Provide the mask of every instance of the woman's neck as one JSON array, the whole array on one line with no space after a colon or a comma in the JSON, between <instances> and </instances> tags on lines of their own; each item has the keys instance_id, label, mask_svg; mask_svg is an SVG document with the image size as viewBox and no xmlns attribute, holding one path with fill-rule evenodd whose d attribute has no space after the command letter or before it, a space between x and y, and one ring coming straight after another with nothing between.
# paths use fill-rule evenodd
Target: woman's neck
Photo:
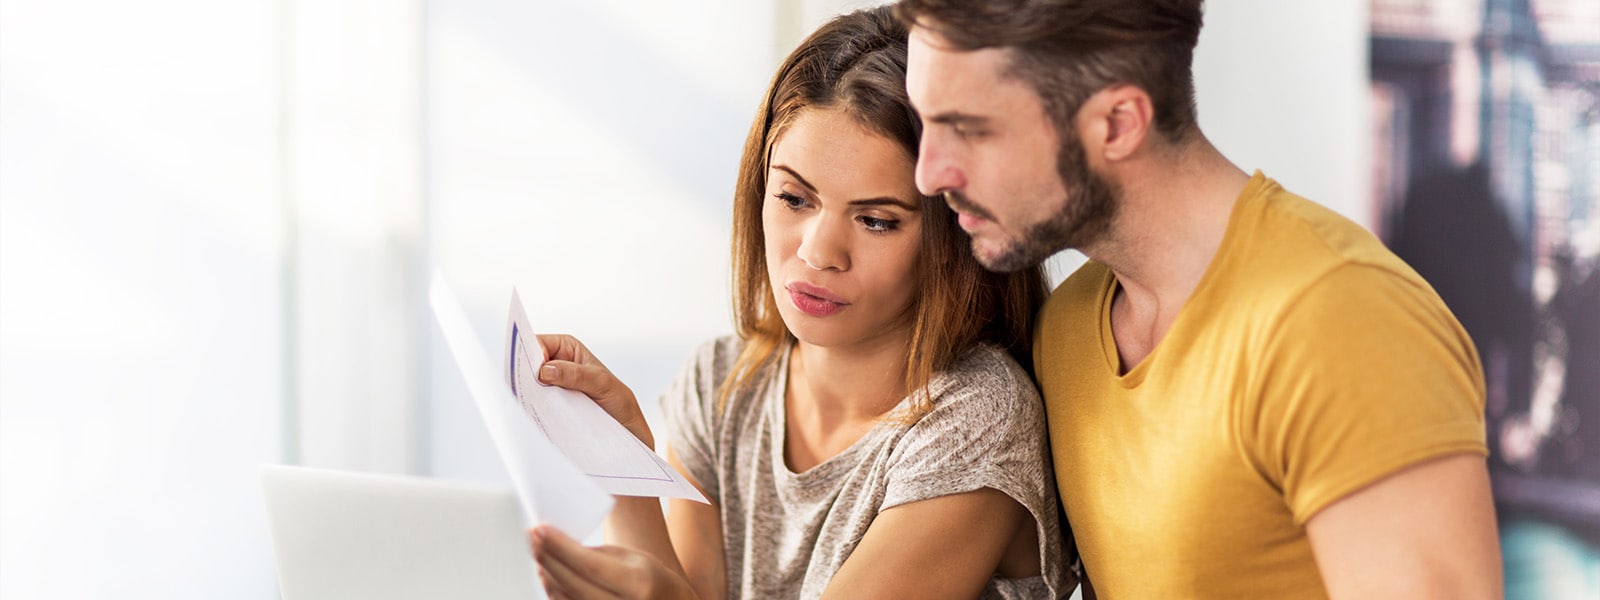
<instances>
[{"instance_id":1,"label":"woman's neck","mask_svg":"<svg viewBox=\"0 0 1600 600\"><path fill-rule=\"evenodd\" d=\"M906 394L904 387L906 347L907 339L904 335L886 336L846 348L813 346L799 341L791 351L784 409L786 416L784 455L788 467L795 472L804 472L842 452L871 430L883 415L893 409Z\"/></svg>"},{"instance_id":2,"label":"woman's neck","mask_svg":"<svg viewBox=\"0 0 1600 600\"><path fill-rule=\"evenodd\" d=\"M820 420L820 424L857 422L876 419L891 410L908 393L904 386L908 338L904 335L886 335L846 347L824 347L798 342L794 345L789 364L789 398Z\"/></svg>"}]
</instances>

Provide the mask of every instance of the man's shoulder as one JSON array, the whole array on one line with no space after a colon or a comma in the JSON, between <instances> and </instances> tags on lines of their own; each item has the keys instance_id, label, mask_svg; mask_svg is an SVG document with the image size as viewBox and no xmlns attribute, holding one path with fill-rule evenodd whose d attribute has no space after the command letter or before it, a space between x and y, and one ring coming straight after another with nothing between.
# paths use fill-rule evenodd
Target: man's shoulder
<instances>
[{"instance_id":1,"label":"man's shoulder","mask_svg":"<svg viewBox=\"0 0 1600 600\"><path fill-rule=\"evenodd\" d=\"M1358 285L1400 282L1414 287L1428 288L1422 278L1366 228L1322 205L1288 191L1270 180L1255 197L1241 200L1250 203L1239 208L1213 268L1224 284L1212 289L1228 297L1228 304L1253 315L1267 316L1300 302L1307 295L1331 291L1323 283L1336 274L1349 283Z\"/></svg>"},{"instance_id":2,"label":"man's shoulder","mask_svg":"<svg viewBox=\"0 0 1600 600\"><path fill-rule=\"evenodd\" d=\"M1452 370L1470 374L1477 368L1474 348L1448 307L1424 279L1365 228L1327 208L1280 189L1261 203L1246 243L1232 249L1234 266L1213 303L1232 331L1258 343L1251 346L1262 353L1256 362L1304 360L1313 365L1333 361L1345 365L1362 365L1374 360L1415 364L1390 354L1403 349L1416 357L1429 348Z\"/></svg>"},{"instance_id":3,"label":"man's shoulder","mask_svg":"<svg viewBox=\"0 0 1600 600\"><path fill-rule=\"evenodd\" d=\"M1060 283L1047 299L1040 312L1040 323L1056 321L1065 318L1090 318L1098 313L1094 308L1098 305L1114 277L1108 266L1090 259Z\"/></svg>"},{"instance_id":4,"label":"man's shoulder","mask_svg":"<svg viewBox=\"0 0 1600 600\"><path fill-rule=\"evenodd\" d=\"M1282 267L1285 274L1314 279L1326 272L1351 263L1367 265L1405 277L1414 276L1414 272L1370 231L1354 221L1323 205L1284 189L1274 181L1268 180L1268 184L1253 201L1253 206L1244 207L1236 217L1243 221L1232 225L1241 229L1233 240L1244 246L1250 264L1265 267Z\"/></svg>"}]
</instances>

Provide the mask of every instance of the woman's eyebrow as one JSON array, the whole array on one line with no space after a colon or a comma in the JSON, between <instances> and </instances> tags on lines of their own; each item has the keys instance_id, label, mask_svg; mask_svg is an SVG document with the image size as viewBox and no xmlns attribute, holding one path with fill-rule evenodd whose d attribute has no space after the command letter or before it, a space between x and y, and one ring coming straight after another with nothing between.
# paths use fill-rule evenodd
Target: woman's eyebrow
<instances>
[{"instance_id":1,"label":"woman's eyebrow","mask_svg":"<svg viewBox=\"0 0 1600 600\"><path fill-rule=\"evenodd\" d=\"M920 210L920 208L901 199L892 197L877 197L850 201L848 204L852 206L870 206L893 205L914 212Z\"/></svg>"},{"instance_id":2,"label":"woman's eyebrow","mask_svg":"<svg viewBox=\"0 0 1600 600\"><path fill-rule=\"evenodd\" d=\"M871 206L894 205L909 211L919 211L920 207L913 203L909 203L902 199L889 196L884 196L854 200L847 203L852 206ZM814 194L819 193L815 187L807 181L795 170L785 165L773 164L771 168L783 171L796 180L809 191Z\"/></svg>"},{"instance_id":3,"label":"woman's eyebrow","mask_svg":"<svg viewBox=\"0 0 1600 600\"><path fill-rule=\"evenodd\" d=\"M784 165L778 164L774 164L771 168L783 171L791 176L799 182L803 186L813 193L817 192L816 188L812 185L803 177L794 170Z\"/></svg>"}]
</instances>

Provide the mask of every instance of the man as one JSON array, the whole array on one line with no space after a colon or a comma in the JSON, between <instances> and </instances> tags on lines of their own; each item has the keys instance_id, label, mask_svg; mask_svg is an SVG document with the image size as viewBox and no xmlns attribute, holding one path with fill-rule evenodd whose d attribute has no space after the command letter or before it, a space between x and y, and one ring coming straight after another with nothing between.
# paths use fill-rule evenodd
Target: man
<instances>
[{"instance_id":1,"label":"man","mask_svg":"<svg viewBox=\"0 0 1600 600\"><path fill-rule=\"evenodd\" d=\"M1055 290L1036 329L1035 367L1046 401L1059 491L1093 589L1109 598L1499 598L1501 593L1499 554L1485 461L1482 372L1470 339L1429 286L1364 229L1256 174L1241 171L1208 142L1196 125L1190 64L1201 21L1200 0L1145 1L1111 0L901 0L896 13L912 27L907 86L924 125L916 182L926 194L942 194L957 212L980 262L995 270L1017 270L1064 248L1077 248L1092 260Z\"/></svg>"}]
</instances>

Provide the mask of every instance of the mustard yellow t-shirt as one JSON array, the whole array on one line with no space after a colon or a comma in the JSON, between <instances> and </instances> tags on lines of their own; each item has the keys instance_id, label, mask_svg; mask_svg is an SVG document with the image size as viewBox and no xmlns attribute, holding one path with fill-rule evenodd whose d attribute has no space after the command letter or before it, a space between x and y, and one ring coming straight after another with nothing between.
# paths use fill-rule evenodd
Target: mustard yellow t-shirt
<instances>
[{"instance_id":1,"label":"mustard yellow t-shirt","mask_svg":"<svg viewBox=\"0 0 1600 600\"><path fill-rule=\"evenodd\" d=\"M1045 401L1060 496L1090 579L1102 598L1324 598L1325 593L1303 525L1322 508L1390 473L1428 459L1458 453L1485 454L1483 377L1472 341L1428 284L1363 228L1280 187L1257 171L1236 202L1222 245L1197 288L1155 350L1122 376L1109 318L1117 280L1106 266L1091 261L1060 285L1045 306L1036 335L1035 364Z\"/></svg>"}]
</instances>

